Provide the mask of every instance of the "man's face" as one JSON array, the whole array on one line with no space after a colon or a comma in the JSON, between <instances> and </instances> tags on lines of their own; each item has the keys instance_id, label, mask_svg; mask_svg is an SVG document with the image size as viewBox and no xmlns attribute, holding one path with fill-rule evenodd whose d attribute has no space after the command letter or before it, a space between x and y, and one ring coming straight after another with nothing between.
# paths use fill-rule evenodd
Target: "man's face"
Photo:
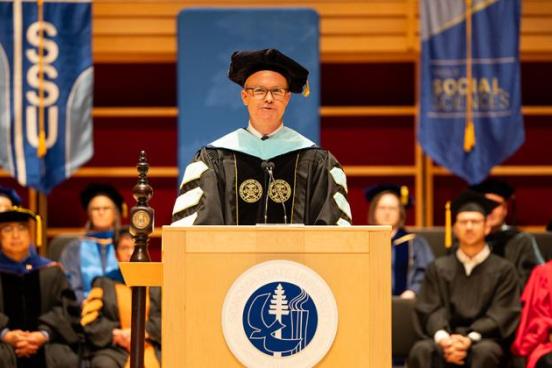
<instances>
[{"instance_id":1,"label":"man's face","mask_svg":"<svg viewBox=\"0 0 552 368\"><path fill-rule=\"evenodd\" d=\"M494 230L499 229L505 222L506 218L508 214L508 207L507 202L504 197L493 193L486 193L485 196L486 198L495 202L500 203L489 215L487 219L491 228Z\"/></svg>"},{"instance_id":2,"label":"man's face","mask_svg":"<svg viewBox=\"0 0 552 368\"><path fill-rule=\"evenodd\" d=\"M1 249L4 254L10 258L18 261L24 259L28 254L31 242L31 234L28 222L8 222L0 224L0 235Z\"/></svg>"},{"instance_id":3,"label":"man's face","mask_svg":"<svg viewBox=\"0 0 552 368\"><path fill-rule=\"evenodd\" d=\"M241 93L241 97L248 110L250 121L253 127L262 134L270 134L282 124L284 113L291 96L286 78L281 74L273 71L263 70L250 75L245 82L244 88ZM263 96L258 92L263 89L272 91ZM282 90L286 93L281 94ZM254 92L255 88L258 91Z\"/></svg>"},{"instance_id":4,"label":"man's face","mask_svg":"<svg viewBox=\"0 0 552 368\"><path fill-rule=\"evenodd\" d=\"M121 262L129 262L131 257L134 250L135 245L134 241L131 236L127 234L122 236L119 240L116 251L117 259Z\"/></svg>"},{"instance_id":5,"label":"man's face","mask_svg":"<svg viewBox=\"0 0 552 368\"><path fill-rule=\"evenodd\" d=\"M394 228L398 227L400 220L400 205L399 200L396 195L389 193L384 193L380 198L375 208L374 219L377 225L390 225Z\"/></svg>"},{"instance_id":6,"label":"man's face","mask_svg":"<svg viewBox=\"0 0 552 368\"><path fill-rule=\"evenodd\" d=\"M475 211L467 211L458 213L454 227L454 232L459 241L460 248L466 247L483 246L485 243L485 237L490 231L490 227L488 222L482 213Z\"/></svg>"},{"instance_id":7,"label":"man's face","mask_svg":"<svg viewBox=\"0 0 552 368\"><path fill-rule=\"evenodd\" d=\"M108 197L104 195L98 195L91 200L88 206L88 215L93 229L99 231L105 231L110 230L114 226L115 220L118 215L117 210L112 200Z\"/></svg>"},{"instance_id":8,"label":"man's face","mask_svg":"<svg viewBox=\"0 0 552 368\"><path fill-rule=\"evenodd\" d=\"M7 197L2 195L0 195L0 212L3 212L9 210L13 205L12 201Z\"/></svg>"}]
</instances>

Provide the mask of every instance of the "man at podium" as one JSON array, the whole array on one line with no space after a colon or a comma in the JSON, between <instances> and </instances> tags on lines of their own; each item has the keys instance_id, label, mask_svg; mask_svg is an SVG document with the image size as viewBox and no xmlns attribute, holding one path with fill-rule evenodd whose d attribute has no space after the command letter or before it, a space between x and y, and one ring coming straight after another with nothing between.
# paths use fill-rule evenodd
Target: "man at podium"
<instances>
[{"instance_id":1,"label":"man at podium","mask_svg":"<svg viewBox=\"0 0 552 368\"><path fill-rule=\"evenodd\" d=\"M347 186L345 173L334 156L297 132L284 125L283 117L292 93L302 93L308 95L308 71L294 60L274 48L254 51L239 51L232 54L228 77L242 87L241 100L248 110L249 118L248 126L230 133L200 149L185 171L173 212L173 226L200 225L251 225L259 223L269 223L317 225L351 225L351 212L347 197Z\"/></svg>"}]
</instances>

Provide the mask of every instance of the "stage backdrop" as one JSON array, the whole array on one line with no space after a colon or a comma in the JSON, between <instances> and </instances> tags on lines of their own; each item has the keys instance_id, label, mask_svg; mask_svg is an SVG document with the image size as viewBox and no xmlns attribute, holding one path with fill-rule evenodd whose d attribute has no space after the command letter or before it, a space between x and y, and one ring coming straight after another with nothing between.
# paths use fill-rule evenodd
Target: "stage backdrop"
<instances>
[{"instance_id":1,"label":"stage backdrop","mask_svg":"<svg viewBox=\"0 0 552 368\"><path fill-rule=\"evenodd\" d=\"M270 48L276 48L297 61L309 70L310 95L306 98L298 94L293 95L284 117L285 125L298 131L318 144L320 132L319 115L320 95L319 72L319 16L314 10L297 8L289 9L211 9L188 9L181 12L178 19L178 97L179 117L178 140L178 164L181 177L187 164L198 149L223 135L248 124L247 112L240 99L241 87L229 80L227 75L231 56L234 51Z\"/></svg>"}]
</instances>

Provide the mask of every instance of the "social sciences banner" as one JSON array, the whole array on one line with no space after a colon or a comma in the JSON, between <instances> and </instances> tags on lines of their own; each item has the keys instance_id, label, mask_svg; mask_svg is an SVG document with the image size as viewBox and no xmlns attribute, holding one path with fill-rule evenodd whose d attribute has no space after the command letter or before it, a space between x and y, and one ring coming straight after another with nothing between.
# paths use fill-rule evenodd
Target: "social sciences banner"
<instances>
[{"instance_id":1,"label":"social sciences banner","mask_svg":"<svg viewBox=\"0 0 552 368\"><path fill-rule=\"evenodd\" d=\"M93 156L92 130L92 100L93 74L91 44L91 1L71 0L0 0L0 166L11 174L21 185L34 188L41 192L47 193Z\"/></svg>"},{"instance_id":2,"label":"social sciences banner","mask_svg":"<svg viewBox=\"0 0 552 368\"><path fill-rule=\"evenodd\" d=\"M524 130L521 106L519 51L520 0L421 0L421 85L418 139L425 152L435 161L471 184L479 183L487 177L491 169L513 154L524 143Z\"/></svg>"}]
</instances>

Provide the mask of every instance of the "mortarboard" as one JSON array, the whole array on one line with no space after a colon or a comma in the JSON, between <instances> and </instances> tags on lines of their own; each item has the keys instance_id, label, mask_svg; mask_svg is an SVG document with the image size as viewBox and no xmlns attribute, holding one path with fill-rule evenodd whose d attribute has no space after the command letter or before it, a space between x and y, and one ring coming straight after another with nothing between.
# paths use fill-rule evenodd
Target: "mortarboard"
<instances>
[{"instance_id":1,"label":"mortarboard","mask_svg":"<svg viewBox=\"0 0 552 368\"><path fill-rule=\"evenodd\" d=\"M385 192L391 193L396 195L400 199L400 204L406 208L409 208L413 205L414 201L410 194L407 186L387 183L382 184L378 184L370 187L365 190L365 197L367 201L371 201L378 195Z\"/></svg>"}]
</instances>

